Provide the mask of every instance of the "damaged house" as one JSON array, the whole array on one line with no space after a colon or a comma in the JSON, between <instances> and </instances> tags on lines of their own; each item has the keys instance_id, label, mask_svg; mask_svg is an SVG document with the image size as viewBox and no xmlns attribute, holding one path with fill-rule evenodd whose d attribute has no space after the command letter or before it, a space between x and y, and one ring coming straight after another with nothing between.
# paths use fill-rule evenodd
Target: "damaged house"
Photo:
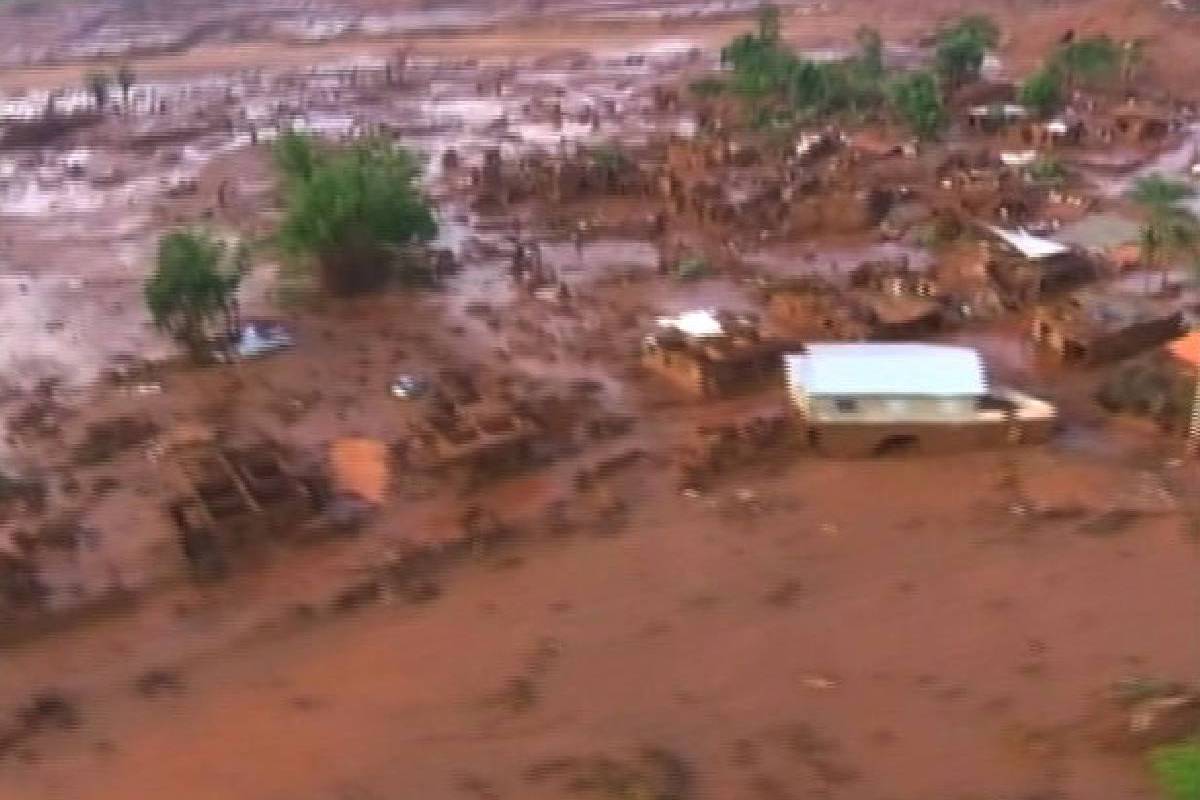
<instances>
[{"instance_id":1,"label":"damaged house","mask_svg":"<svg viewBox=\"0 0 1200 800\"><path fill-rule=\"evenodd\" d=\"M845 456L876 455L899 450L948 451L957 449L1043 441L1052 433L1056 413L1052 405L1012 389L989 389L981 356L972 348L910 343L811 344L803 352L786 355L785 366L790 401L801 420L809 444L824 454Z\"/></svg>"},{"instance_id":2,"label":"damaged house","mask_svg":"<svg viewBox=\"0 0 1200 800\"><path fill-rule=\"evenodd\" d=\"M259 443L244 447L221 446L211 439L200 438L171 447L168 472L180 490L167 509L179 532L183 554L193 568L206 573L222 569L229 553L263 541L271 535L286 535L314 511L311 493L302 480L287 470L277 450L268 443Z\"/></svg>"},{"instance_id":3,"label":"damaged house","mask_svg":"<svg viewBox=\"0 0 1200 800\"><path fill-rule=\"evenodd\" d=\"M1145 147L1161 143L1177 125L1173 113L1153 103L1132 99L1122 104L1106 108L1067 109L1062 113L1046 121L1030 121L1019 127L1019 140L1027 145L1042 148L1061 146L1109 147L1115 145L1130 147Z\"/></svg>"},{"instance_id":4,"label":"damaged house","mask_svg":"<svg viewBox=\"0 0 1200 800\"><path fill-rule=\"evenodd\" d=\"M772 284L765 289L768 313L773 324L804 340L889 340L908 339L934 333L942 328L946 320L946 305L938 293L935 283L921 272L899 263L867 262L852 272L849 288L844 289L817 277L793 279Z\"/></svg>"},{"instance_id":5,"label":"damaged house","mask_svg":"<svg viewBox=\"0 0 1200 800\"><path fill-rule=\"evenodd\" d=\"M794 346L789 342L763 337L756 320L749 316L709 310L698 310L657 319L657 330L647 335L642 342L641 363L645 368L692 393L709 397L726 395L761 382L779 371L782 354Z\"/></svg>"},{"instance_id":6,"label":"damaged house","mask_svg":"<svg viewBox=\"0 0 1200 800\"><path fill-rule=\"evenodd\" d=\"M1022 229L1010 230L994 226L986 226L985 230L990 238L988 244L988 272L1010 306L1019 307L1035 301L1040 297L1077 286L1096 277L1094 266L1083 254L1062 243L1034 235Z\"/></svg>"},{"instance_id":7,"label":"damaged house","mask_svg":"<svg viewBox=\"0 0 1200 800\"><path fill-rule=\"evenodd\" d=\"M1151 103L1131 100L1105 113L1097 113L1086 122L1090 138L1104 144L1116 143L1133 146L1159 143L1169 135L1173 127L1173 118L1169 112Z\"/></svg>"},{"instance_id":8,"label":"damaged house","mask_svg":"<svg viewBox=\"0 0 1200 800\"><path fill-rule=\"evenodd\" d=\"M976 104L966 109L964 117L968 129L975 132L985 134L994 134L1009 130L1011 126L1018 125L1026 121L1030 116L1028 110L1022 105L1011 102L998 102Z\"/></svg>"},{"instance_id":9,"label":"damaged house","mask_svg":"<svg viewBox=\"0 0 1200 800\"><path fill-rule=\"evenodd\" d=\"M529 463L542 431L532 418L520 412L493 385L482 389L476 377L468 372L447 369L441 373L426 399L422 401L426 408L421 420L412 425L410 434L399 448L402 463L416 468L436 471L464 469L475 478L519 468Z\"/></svg>"},{"instance_id":10,"label":"damaged house","mask_svg":"<svg viewBox=\"0 0 1200 800\"><path fill-rule=\"evenodd\" d=\"M863 339L871 332L858 309L849 301L847 293L826 280L812 277L775 282L764 290L768 315L772 323L794 335L806 339Z\"/></svg>"},{"instance_id":11,"label":"damaged house","mask_svg":"<svg viewBox=\"0 0 1200 800\"><path fill-rule=\"evenodd\" d=\"M1140 260L1140 225L1134 220L1116 213L1089 213L1080 219L1064 226L1054 233L1053 239L1062 244L1082 251L1097 261L1106 263L1116 269L1136 265Z\"/></svg>"},{"instance_id":12,"label":"damaged house","mask_svg":"<svg viewBox=\"0 0 1200 800\"><path fill-rule=\"evenodd\" d=\"M1081 291L1054 303L1043 304L1035 311L1031 331L1033 339L1065 361L1075 363L1096 363L1124 358L1167 341L1183 332L1184 318L1178 302L1139 295L1092 291Z\"/></svg>"}]
</instances>

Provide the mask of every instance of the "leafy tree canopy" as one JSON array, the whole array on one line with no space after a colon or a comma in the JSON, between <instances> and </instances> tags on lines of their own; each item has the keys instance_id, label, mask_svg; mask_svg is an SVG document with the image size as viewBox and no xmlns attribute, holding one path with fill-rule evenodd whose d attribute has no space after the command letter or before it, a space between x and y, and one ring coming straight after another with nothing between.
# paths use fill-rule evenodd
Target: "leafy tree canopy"
<instances>
[{"instance_id":1,"label":"leafy tree canopy","mask_svg":"<svg viewBox=\"0 0 1200 800\"><path fill-rule=\"evenodd\" d=\"M1061 70L1070 82L1081 81L1087 83L1093 83L1114 77L1121 70L1125 57L1120 46L1108 36L1103 34L1076 40L1059 48L1053 59L1053 65Z\"/></svg>"},{"instance_id":2,"label":"leafy tree canopy","mask_svg":"<svg viewBox=\"0 0 1200 800\"><path fill-rule=\"evenodd\" d=\"M239 257L229 259L225 245L204 232L185 230L166 234L159 242L156 259L156 269L144 285L144 299L156 326L187 346L197 356L203 353L211 324L219 319L224 321L227 333L232 333L234 298L241 279L241 270L236 268Z\"/></svg>"},{"instance_id":3,"label":"leafy tree canopy","mask_svg":"<svg viewBox=\"0 0 1200 800\"><path fill-rule=\"evenodd\" d=\"M935 138L946 122L947 118L935 76L928 72L922 71L909 74L895 80L890 87L891 100L896 112L917 136L924 139Z\"/></svg>"},{"instance_id":4,"label":"leafy tree canopy","mask_svg":"<svg viewBox=\"0 0 1200 800\"><path fill-rule=\"evenodd\" d=\"M276 162L286 179L286 213L279 232L279 241L286 253L316 260L327 288L336 293L345 294L378 288L390 278L393 248L431 239L438 232L434 216L415 184L419 171L410 153L379 140L360 143L346 148L325 147L307 137L285 136L276 147Z\"/></svg>"},{"instance_id":5,"label":"leafy tree canopy","mask_svg":"<svg viewBox=\"0 0 1200 800\"><path fill-rule=\"evenodd\" d=\"M938 37L935 53L935 63L938 76L948 88L955 88L974 80L978 79L987 50L995 47L999 41L999 29L991 19L984 15L970 15L962 18L955 24L941 31Z\"/></svg>"},{"instance_id":6,"label":"leafy tree canopy","mask_svg":"<svg viewBox=\"0 0 1200 800\"><path fill-rule=\"evenodd\" d=\"M1168 178L1158 173L1153 173L1139 179L1129 194L1131 200L1149 211L1160 210L1175 206L1179 203L1196 195L1196 190L1188 183Z\"/></svg>"},{"instance_id":7,"label":"leafy tree canopy","mask_svg":"<svg viewBox=\"0 0 1200 800\"><path fill-rule=\"evenodd\" d=\"M1042 117L1048 117L1062 105L1063 93L1059 71L1051 67L1046 67L1029 76L1020 87L1019 99L1022 104Z\"/></svg>"}]
</instances>

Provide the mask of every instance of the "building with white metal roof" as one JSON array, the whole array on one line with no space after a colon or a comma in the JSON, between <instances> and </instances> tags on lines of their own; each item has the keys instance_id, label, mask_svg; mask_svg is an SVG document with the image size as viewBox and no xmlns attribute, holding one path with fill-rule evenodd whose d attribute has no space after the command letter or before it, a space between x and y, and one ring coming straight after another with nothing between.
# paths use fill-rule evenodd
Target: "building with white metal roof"
<instances>
[{"instance_id":1,"label":"building with white metal roof","mask_svg":"<svg viewBox=\"0 0 1200 800\"><path fill-rule=\"evenodd\" d=\"M808 345L803 352L785 355L786 379L791 402L802 419L811 444L827 453L864 454L884 452L898 443L925 448L992 445L1022 441L1041 441L1048 437L1056 415L1052 405L1011 389L990 390L982 358L974 348L920 343L829 343Z\"/></svg>"},{"instance_id":2,"label":"building with white metal roof","mask_svg":"<svg viewBox=\"0 0 1200 800\"><path fill-rule=\"evenodd\" d=\"M805 353L787 355L785 361L789 384L809 396L846 395L920 395L942 397L983 395L988 391L983 364L978 352L972 348L920 343L831 343L808 345Z\"/></svg>"}]
</instances>

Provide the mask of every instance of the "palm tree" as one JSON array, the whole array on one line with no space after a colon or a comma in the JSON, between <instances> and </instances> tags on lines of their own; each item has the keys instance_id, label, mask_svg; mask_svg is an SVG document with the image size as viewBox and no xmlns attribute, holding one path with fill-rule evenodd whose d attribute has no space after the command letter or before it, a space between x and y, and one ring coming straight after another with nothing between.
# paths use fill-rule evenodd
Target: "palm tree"
<instances>
[{"instance_id":1,"label":"palm tree","mask_svg":"<svg viewBox=\"0 0 1200 800\"><path fill-rule=\"evenodd\" d=\"M111 77L108 74L100 71L91 71L85 77L85 83L88 91L91 95L98 111L103 112L109 98Z\"/></svg>"},{"instance_id":2,"label":"palm tree","mask_svg":"<svg viewBox=\"0 0 1200 800\"><path fill-rule=\"evenodd\" d=\"M877 80L883 75L883 46L881 36L878 30L870 26L864 25L858 28L855 34L855 39L859 49L857 61L859 67L869 78Z\"/></svg>"},{"instance_id":3,"label":"palm tree","mask_svg":"<svg viewBox=\"0 0 1200 800\"><path fill-rule=\"evenodd\" d=\"M1142 257L1150 268L1157 266L1160 270L1162 289L1167 285L1170 260L1174 257L1190 256L1195 263L1200 255L1200 222L1193 213L1179 205L1182 201L1195 197L1196 191L1188 184L1170 179L1156 173L1139 179L1129 196L1131 200L1143 208L1148 215L1139 238Z\"/></svg>"},{"instance_id":4,"label":"palm tree","mask_svg":"<svg viewBox=\"0 0 1200 800\"><path fill-rule=\"evenodd\" d=\"M1189 211L1179 208L1152 211L1140 234L1140 246L1144 259L1150 267L1158 266L1160 271L1160 289L1165 288L1168 282L1169 266L1172 257L1190 257L1195 265L1200 252L1200 221Z\"/></svg>"},{"instance_id":5,"label":"palm tree","mask_svg":"<svg viewBox=\"0 0 1200 800\"><path fill-rule=\"evenodd\" d=\"M1145 47L1146 43L1144 39L1139 38L1125 41L1122 45L1120 61L1120 71L1123 91L1128 92L1135 76L1145 60Z\"/></svg>"},{"instance_id":6,"label":"palm tree","mask_svg":"<svg viewBox=\"0 0 1200 800\"><path fill-rule=\"evenodd\" d=\"M122 104L127 107L129 102L129 96L132 88L136 80L136 76L132 68L127 62L119 66L116 72L115 78L117 83L121 90L122 100Z\"/></svg>"},{"instance_id":7,"label":"palm tree","mask_svg":"<svg viewBox=\"0 0 1200 800\"><path fill-rule=\"evenodd\" d=\"M1177 206L1180 202L1195 197L1196 190L1188 183L1168 178L1158 173L1152 173L1137 180L1129 195L1130 200L1147 210L1151 210Z\"/></svg>"},{"instance_id":8,"label":"palm tree","mask_svg":"<svg viewBox=\"0 0 1200 800\"><path fill-rule=\"evenodd\" d=\"M779 7L771 3L765 3L759 7L757 17L758 39L765 44L775 44L780 40L781 30L781 13Z\"/></svg>"}]
</instances>

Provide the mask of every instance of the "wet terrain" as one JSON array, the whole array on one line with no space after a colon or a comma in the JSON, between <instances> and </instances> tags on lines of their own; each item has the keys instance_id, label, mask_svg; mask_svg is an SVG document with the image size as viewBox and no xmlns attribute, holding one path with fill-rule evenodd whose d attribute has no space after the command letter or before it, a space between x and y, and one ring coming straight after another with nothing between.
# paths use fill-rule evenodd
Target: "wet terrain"
<instances>
[{"instance_id":1,"label":"wet terrain","mask_svg":"<svg viewBox=\"0 0 1200 800\"><path fill-rule=\"evenodd\" d=\"M476 53L471 34L541 8L589 23L664 17L723 25L739 3L542 3L482 8L257 7L239 19L232 4L180 4L142 32L147 48L168 48L206 13L202 42L275 41L283 55L241 70L143 76L121 114L49 145L0 153L0 400L9 420L42 409L56 433L9 437L7 464L52 463L49 503L72 541L43 566L52 609L100 608L43 636L14 637L0 656L0 713L42 720L0 753L0 798L110 800L168 795L188 800L598 797L901 800L1154 798L1140 758L1104 745L1104 711L1115 683L1191 678L1200 650L1184 628L1197 603L1195 478L1172 444L1141 424L1103 418L1090 399L1095 375L1045 362L1011 320L979 324L943 338L981 348L996 378L1055 397L1069 423L1052 444L1013 451L859 461L766 458L700 489L680 486L679 465L697 428L780 410L780 388L709 403L677 395L636 368L638 344L658 315L709 307L760 312L759 279L819 274L840 281L861 261L904 258L918 272L933 266L926 249L864 237L755 245L736 252L741 270L676 281L659 276L660 244L597 203L588 220L598 231L578 241L539 216L479 213L458 180L495 147L506 157L695 130L686 113L655 111L652 88L713 66L724 27L692 35L669 24L632 39L591 29L531 52ZM626 434L589 434L538 470L473 488L403 470L389 478L389 502L359 535L310 545L270 544L222 584L187 581L174 527L162 508L170 487L156 438L143 439L92 463L77 454L90 426L123 414L154 421L165 433L200 424L250 431L311 457L342 436L392 442L418 418L417 406L389 394L396 375L428 378L449 367L580 421L631 418ZM120 354L162 358L174 351L147 323L140 294L158 235L176 224L202 222L227 235L264 235L278 212L268 144L287 127L337 139L384 127L421 155L445 245L462 265L441 289L335 302L312 300L264 253L241 297L246 313L287 320L297 347L267 360L198 370L169 368L119 387L96 379ZM412 546L458 541L471 508L492 511L516 532L502 547L475 549L412 585L388 578ZM570 303L522 291L509 278L509 244L516 229L537 237L542 257L570 289ZM128 39L121 17L87 12L54 47ZM393 42L355 40L450 28L464 37L440 52L416 48L398 69ZM47 101L35 90L6 98L12 114ZM1185 167L1186 142L1157 163L1171 172ZM1133 175L1103 178L1115 198ZM334 38L330 50L289 47ZM451 147L463 168L443 169Z\"/></svg>"}]
</instances>

